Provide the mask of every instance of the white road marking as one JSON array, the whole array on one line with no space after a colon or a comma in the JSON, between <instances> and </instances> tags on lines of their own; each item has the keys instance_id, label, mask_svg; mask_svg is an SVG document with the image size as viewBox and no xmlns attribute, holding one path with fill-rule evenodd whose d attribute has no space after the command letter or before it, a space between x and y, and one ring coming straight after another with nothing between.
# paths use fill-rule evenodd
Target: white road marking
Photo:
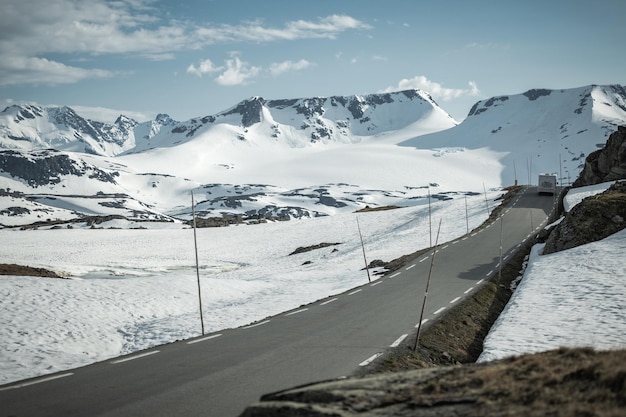
<instances>
[{"instance_id":1,"label":"white road marking","mask_svg":"<svg viewBox=\"0 0 626 417\"><path fill-rule=\"evenodd\" d=\"M401 275L401 272L397 272L393 274L388 278L393 278L398 276Z\"/></svg>"},{"instance_id":2,"label":"white road marking","mask_svg":"<svg viewBox=\"0 0 626 417\"><path fill-rule=\"evenodd\" d=\"M428 256L425 257L419 260L420 263L425 261L430 257Z\"/></svg>"},{"instance_id":3,"label":"white road marking","mask_svg":"<svg viewBox=\"0 0 626 417\"><path fill-rule=\"evenodd\" d=\"M468 294L470 292L475 288L473 287L471 287L465 291L464 294Z\"/></svg>"},{"instance_id":4,"label":"white road marking","mask_svg":"<svg viewBox=\"0 0 626 417\"><path fill-rule=\"evenodd\" d=\"M466 236L461 239L462 240L466 240L469 238Z\"/></svg>"},{"instance_id":5,"label":"white road marking","mask_svg":"<svg viewBox=\"0 0 626 417\"><path fill-rule=\"evenodd\" d=\"M41 378L31 381L21 383L1 388L0 387L0 391L3 391L11 389L16 389L50 381L74 375L73 373L67 373Z\"/></svg>"},{"instance_id":6,"label":"white road marking","mask_svg":"<svg viewBox=\"0 0 626 417\"><path fill-rule=\"evenodd\" d=\"M460 241L456 240L452 242L452 245L454 245L458 243Z\"/></svg>"},{"instance_id":7,"label":"white road marking","mask_svg":"<svg viewBox=\"0 0 626 417\"><path fill-rule=\"evenodd\" d=\"M308 308L305 308L298 310L287 313L283 316L289 316L297 314L308 310Z\"/></svg>"},{"instance_id":8,"label":"white road marking","mask_svg":"<svg viewBox=\"0 0 626 417\"><path fill-rule=\"evenodd\" d=\"M485 280L483 279L479 279L481 280L477 281L476 285L482 284L481 283Z\"/></svg>"},{"instance_id":9,"label":"white road marking","mask_svg":"<svg viewBox=\"0 0 626 417\"><path fill-rule=\"evenodd\" d=\"M337 300L337 298L332 298L334 299L331 299L320 304L321 305L326 305Z\"/></svg>"},{"instance_id":10,"label":"white road marking","mask_svg":"<svg viewBox=\"0 0 626 417\"><path fill-rule=\"evenodd\" d=\"M364 361L359 364L359 366L364 366L368 365L380 356L383 354L381 353L376 353Z\"/></svg>"},{"instance_id":11,"label":"white road marking","mask_svg":"<svg viewBox=\"0 0 626 417\"><path fill-rule=\"evenodd\" d=\"M488 278L493 272L493 270L490 270L486 275Z\"/></svg>"},{"instance_id":12,"label":"white road marking","mask_svg":"<svg viewBox=\"0 0 626 417\"><path fill-rule=\"evenodd\" d=\"M117 364L125 362L130 361L148 356L150 356L156 354L160 352L159 350L155 350L155 351L146 352L144 353L128 357L122 359L114 360L109 363L113 364Z\"/></svg>"},{"instance_id":13,"label":"white road marking","mask_svg":"<svg viewBox=\"0 0 626 417\"><path fill-rule=\"evenodd\" d=\"M402 342L408 335L409 334L404 334L401 336L395 341L389 346L391 347L398 347Z\"/></svg>"},{"instance_id":14,"label":"white road marking","mask_svg":"<svg viewBox=\"0 0 626 417\"><path fill-rule=\"evenodd\" d=\"M370 286L372 287L380 284L384 281L378 281L374 283L373 282Z\"/></svg>"},{"instance_id":15,"label":"white road marking","mask_svg":"<svg viewBox=\"0 0 626 417\"><path fill-rule=\"evenodd\" d=\"M469 236L473 237L477 235L477 234L478 233L474 233Z\"/></svg>"},{"instance_id":16,"label":"white road marking","mask_svg":"<svg viewBox=\"0 0 626 417\"><path fill-rule=\"evenodd\" d=\"M436 315L440 313L446 309L446 307L443 307L439 309L432 314Z\"/></svg>"},{"instance_id":17,"label":"white road marking","mask_svg":"<svg viewBox=\"0 0 626 417\"><path fill-rule=\"evenodd\" d=\"M443 250L449 247L449 245L445 245L445 246L440 249Z\"/></svg>"},{"instance_id":18,"label":"white road marking","mask_svg":"<svg viewBox=\"0 0 626 417\"><path fill-rule=\"evenodd\" d=\"M454 304L456 302L461 299L461 297L457 297L451 301L450 300L450 304Z\"/></svg>"},{"instance_id":19,"label":"white road marking","mask_svg":"<svg viewBox=\"0 0 626 417\"><path fill-rule=\"evenodd\" d=\"M421 321L421 325L425 325L424 324L429 321L429 319L424 319ZM415 329L416 328L420 326L420 323L419 323L415 325Z\"/></svg>"},{"instance_id":20,"label":"white road marking","mask_svg":"<svg viewBox=\"0 0 626 417\"><path fill-rule=\"evenodd\" d=\"M348 293L348 295L353 295L357 293L362 291L362 289L358 289L352 292Z\"/></svg>"},{"instance_id":21,"label":"white road marking","mask_svg":"<svg viewBox=\"0 0 626 417\"><path fill-rule=\"evenodd\" d=\"M416 264L413 264L405 268L406 272L407 271L416 266Z\"/></svg>"},{"instance_id":22,"label":"white road marking","mask_svg":"<svg viewBox=\"0 0 626 417\"><path fill-rule=\"evenodd\" d=\"M253 324L243 327L243 329L248 329L260 326L266 324L270 322L270 320L267 320L265 321Z\"/></svg>"},{"instance_id":23,"label":"white road marking","mask_svg":"<svg viewBox=\"0 0 626 417\"><path fill-rule=\"evenodd\" d=\"M201 342L212 339L222 336L222 334L216 334L214 335L213 335L198 339L186 342L189 345Z\"/></svg>"}]
</instances>

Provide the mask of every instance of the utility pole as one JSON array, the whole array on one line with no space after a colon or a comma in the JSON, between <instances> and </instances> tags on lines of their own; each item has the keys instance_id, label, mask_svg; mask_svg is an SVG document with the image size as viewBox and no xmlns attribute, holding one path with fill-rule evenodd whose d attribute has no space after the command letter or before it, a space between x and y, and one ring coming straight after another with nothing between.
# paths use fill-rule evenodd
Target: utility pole
<instances>
[{"instance_id":1,"label":"utility pole","mask_svg":"<svg viewBox=\"0 0 626 417\"><path fill-rule=\"evenodd\" d=\"M198 291L199 307L201 326L202 335L204 335L205 331L203 317L202 301L201 292L200 279L199 268L198 251L197 244L196 225L195 206L193 192L191 190L192 206L193 229L194 235L195 256L196 266L197 281Z\"/></svg>"}]
</instances>

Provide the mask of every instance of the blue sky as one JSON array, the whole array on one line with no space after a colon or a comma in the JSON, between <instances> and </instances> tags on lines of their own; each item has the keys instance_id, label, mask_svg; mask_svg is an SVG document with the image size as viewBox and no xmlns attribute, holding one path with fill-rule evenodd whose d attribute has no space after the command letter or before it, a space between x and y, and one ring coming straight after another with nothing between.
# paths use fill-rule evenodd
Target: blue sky
<instances>
[{"instance_id":1,"label":"blue sky","mask_svg":"<svg viewBox=\"0 0 626 417\"><path fill-rule=\"evenodd\" d=\"M254 95L270 99L375 93L416 87L430 93L441 107L461 121L476 101L494 96L521 93L531 88L570 88L593 84L626 84L626 56L623 44L623 18L626 14L625 0L526 0L522 1L452 0L312 0L193 0L189 1L127 0L4 0L0 17L0 104L35 102L42 105L88 106L110 108L138 118L151 117L162 111L179 120L214 114Z\"/></svg>"}]
</instances>

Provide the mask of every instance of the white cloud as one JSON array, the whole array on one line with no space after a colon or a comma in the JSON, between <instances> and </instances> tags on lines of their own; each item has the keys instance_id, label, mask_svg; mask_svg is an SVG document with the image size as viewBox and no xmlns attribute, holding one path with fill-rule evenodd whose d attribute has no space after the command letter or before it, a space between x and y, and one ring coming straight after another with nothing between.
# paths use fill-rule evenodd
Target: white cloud
<instances>
[{"instance_id":1,"label":"white cloud","mask_svg":"<svg viewBox=\"0 0 626 417\"><path fill-rule=\"evenodd\" d=\"M324 38L333 39L343 32L353 30L370 29L370 25L346 15L333 15L310 20L289 21L275 27L265 25L262 21L246 22L235 25L223 25L205 26L189 21L166 21L154 4L154 0L80 0L17 0L3 4L0 19L0 61L4 63L2 84L31 83L51 84L71 82L72 78L100 77L111 72L70 67L64 59L63 54L72 55L71 59L76 60L84 57L117 54L130 54L152 60L174 59L174 52L198 49L208 45L224 42L269 42L291 40ZM57 66L67 66L73 74L63 78L49 60L47 66L52 70L50 74L43 70L24 76L11 72L12 66L5 63L15 60L42 60L54 53ZM237 61L233 61L234 68L228 68L224 79L229 79L228 75L237 73ZM8 74L9 82L4 79Z\"/></svg>"},{"instance_id":2,"label":"white cloud","mask_svg":"<svg viewBox=\"0 0 626 417\"><path fill-rule=\"evenodd\" d=\"M214 27L199 27L193 33L198 42L211 44L229 41L266 42L289 40L325 38L334 39L342 32L349 30L367 29L372 27L347 15L331 15L314 21L300 20L287 22L282 28L264 26L262 21L258 20L238 25L222 25Z\"/></svg>"},{"instance_id":3,"label":"white cloud","mask_svg":"<svg viewBox=\"0 0 626 417\"><path fill-rule=\"evenodd\" d=\"M410 89L419 89L429 93L433 98L447 101L465 96L478 96L480 91L474 81L469 81L467 89L460 89L446 88L441 84L430 80L423 76L417 76L410 79L402 79L396 87L389 87L383 91L385 92L398 91Z\"/></svg>"},{"instance_id":4,"label":"white cloud","mask_svg":"<svg viewBox=\"0 0 626 417\"><path fill-rule=\"evenodd\" d=\"M239 57L235 56L233 58L226 60L226 70L214 80L219 84L225 86L244 85L248 83L250 79L255 78L261 71L261 67L250 66L247 62L241 61Z\"/></svg>"},{"instance_id":5,"label":"white cloud","mask_svg":"<svg viewBox=\"0 0 626 417\"><path fill-rule=\"evenodd\" d=\"M272 75L276 76L286 72L303 70L312 66L312 63L304 59L294 62L289 60L278 63L274 63L270 65L269 70Z\"/></svg>"},{"instance_id":6,"label":"white cloud","mask_svg":"<svg viewBox=\"0 0 626 417\"><path fill-rule=\"evenodd\" d=\"M39 84L49 85L74 83L89 78L108 78L116 75L113 72L100 69L87 69L76 67L68 66L62 63L42 58L17 56L9 60L0 60L0 85Z\"/></svg>"},{"instance_id":7,"label":"white cloud","mask_svg":"<svg viewBox=\"0 0 626 417\"><path fill-rule=\"evenodd\" d=\"M206 59L201 61L197 67L192 64L189 65L186 71L187 73L194 74L200 77L205 74L209 74L221 71L225 67L216 67L210 59Z\"/></svg>"}]
</instances>

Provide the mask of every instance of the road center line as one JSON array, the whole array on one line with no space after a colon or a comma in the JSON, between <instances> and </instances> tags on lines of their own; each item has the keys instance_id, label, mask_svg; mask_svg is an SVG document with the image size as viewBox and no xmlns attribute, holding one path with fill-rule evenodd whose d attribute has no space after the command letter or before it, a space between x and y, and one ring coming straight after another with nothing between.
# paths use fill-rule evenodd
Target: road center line
<instances>
[{"instance_id":1,"label":"road center line","mask_svg":"<svg viewBox=\"0 0 626 417\"><path fill-rule=\"evenodd\" d=\"M111 361L110 363L113 364L117 364L125 362L130 361L148 356L156 354L160 352L159 350L155 350L153 351L147 352L140 354L121 359Z\"/></svg>"},{"instance_id":2,"label":"road center line","mask_svg":"<svg viewBox=\"0 0 626 417\"><path fill-rule=\"evenodd\" d=\"M348 293L348 295L353 295L357 293L362 291L362 289L358 289L352 292Z\"/></svg>"},{"instance_id":3,"label":"road center line","mask_svg":"<svg viewBox=\"0 0 626 417\"><path fill-rule=\"evenodd\" d=\"M334 299L331 299L321 303L320 305L326 305L337 300L337 298L332 298Z\"/></svg>"},{"instance_id":4,"label":"road center line","mask_svg":"<svg viewBox=\"0 0 626 417\"><path fill-rule=\"evenodd\" d=\"M364 361L359 364L359 366L364 366L368 365L380 356L383 354L381 353L376 353Z\"/></svg>"},{"instance_id":5,"label":"road center line","mask_svg":"<svg viewBox=\"0 0 626 417\"><path fill-rule=\"evenodd\" d=\"M50 381L74 375L73 373L64 373L66 374L61 374L37 379L32 381L20 383L18 384L0 388L0 391L3 391L11 389L16 389Z\"/></svg>"},{"instance_id":6,"label":"road center line","mask_svg":"<svg viewBox=\"0 0 626 417\"><path fill-rule=\"evenodd\" d=\"M265 321L253 324L243 327L243 329L248 329L260 326L266 324L270 322L270 320L267 320Z\"/></svg>"},{"instance_id":7,"label":"road center line","mask_svg":"<svg viewBox=\"0 0 626 417\"><path fill-rule=\"evenodd\" d=\"M440 313L446 309L446 307L443 307L439 309L432 314L436 315Z\"/></svg>"},{"instance_id":8,"label":"road center line","mask_svg":"<svg viewBox=\"0 0 626 417\"><path fill-rule=\"evenodd\" d=\"M201 342L212 339L222 336L222 334L217 334L209 336L203 338L197 339L190 341L187 342L188 346L189 345Z\"/></svg>"},{"instance_id":9,"label":"road center line","mask_svg":"<svg viewBox=\"0 0 626 417\"><path fill-rule=\"evenodd\" d=\"M395 341L389 346L391 347L398 347L402 342L408 335L409 334L404 334L401 336Z\"/></svg>"},{"instance_id":10,"label":"road center line","mask_svg":"<svg viewBox=\"0 0 626 417\"><path fill-rule=\"evenodd\" d=\"M461 299L461 297L457 297L451 301L450 300L450 304L453 304Z\"/></svg>"},{"instance_id":11,"label":"road center line","mask_svg":"<svg viewBox=\"0 0 626 417\"><path fill-rule=\"evenodd\" d=\"M298 310L287 313L283 316L289 316L297 314L308 310L308 308L305 308Z\"/></svg>"},{"instance_id":12,"label":"road center line","mask_svg":"<svg viewBox=\"0 0 626 417\"><path fill-rule=\"evenodd\" d=\"M407 271L416 266L416 264L413 264L405 268L406 272Z\"/></svg>"}]
</instances>

